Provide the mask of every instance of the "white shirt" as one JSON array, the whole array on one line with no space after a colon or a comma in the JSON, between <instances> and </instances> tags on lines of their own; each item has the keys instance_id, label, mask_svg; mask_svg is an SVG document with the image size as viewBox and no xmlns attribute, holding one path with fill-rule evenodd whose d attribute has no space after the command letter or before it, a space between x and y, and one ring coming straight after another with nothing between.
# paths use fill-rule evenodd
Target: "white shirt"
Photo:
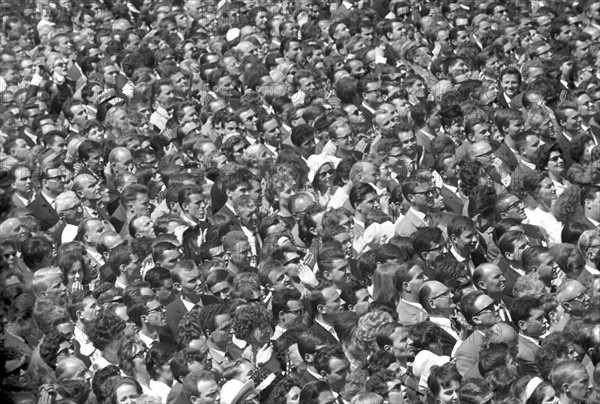
<instances>
[{"instance_id":1,"label":"white shirt","mask_svg":"<svg viewBox=\"0 0 600 404\"><path fill-rule=\"evenodd\" d=\"M600 270L597 269L590 266L591 265L586 264L585 269L586 270L591 274L596 277L600 277Z\"/></svg>"},{"instance_id":2,"label":"white shirt","mask_svg":"<svg viewBox=\"0 0 600 404\"><path fill-rule=\"evenodd\" d=\"M425 218L426 214L416 210L412 207L410 207L409 210L410 211L418 218L424 222L425 222Z\"/></svg>"},{"instance_id":3,"label":"white shirt","mask_svg":"<svg viewBox=\"0 0 600 404\"><path fill-rule=\"evenodd\" d=\"M331 198L328 204L328 209L335 209L343 207L346 202L349 198L349 194L344 190L344 187L339 187Z\"/></svg>"},{"instance_id":4,"label":"white shirt","mask_svg":"<svg viewBox=\"0 0 600 404\"><path fill-rule=\"evenodd\" d=\"M151 348L153 344L159 342L159 340L157 339L153 339L145 335L140 331L138 334L138 336L141 341L147 348Z\"/></svg>"},{"instance_id":5,"label":"white shirt","mask_svg":"<svg viewBox=\"0 0 600 404\"><path fill-rule=\"evenodd\" d=\"M171 389L171 387L170 387L164 383L158 381L152 380L151 379L149 383L150 395L154 395L158 397L160 397L162 404L166 404L167 397Z\"/></svg>"},{"instance_id":6,"label":"white shirt","mask_svg":"<svg viewBox=\"0 0 600 404\"><path fill-rule=\"evenodd\" d=\"M430 316L430 321L438 325L439 326L445 331L452 336L458 341L460 340L460 337L456 331L452 329L451 322L451 320L447 318L441 317L436 317Z\"/></svg>"},{"instance_id":7,"label":"white shirt","mask_svg":"<svg viewBox=\"0 0 600 404\"><path fill-rule=\"evenodd\" d=\"M202 300L200 299L198 303L193 303L184 299L182 296L181 298L180 298L185 307L188 312L198 305L198 306L202 306Z\"/></svg>"},{"instance_id":8,"label":"white shirt","mask_svg":"<svg viewBox=\"0 0 600 404\"><path fill-rule=\"evenodd\" d=\"M530 225L535 225L541 227L545 229L548 235L548 241L550 245L560 244L562 241L561 237L561 233L563 228L563 224L557 220L551 212L545 212L537 206L528 216Z\"/></svg>"}]
</instances>

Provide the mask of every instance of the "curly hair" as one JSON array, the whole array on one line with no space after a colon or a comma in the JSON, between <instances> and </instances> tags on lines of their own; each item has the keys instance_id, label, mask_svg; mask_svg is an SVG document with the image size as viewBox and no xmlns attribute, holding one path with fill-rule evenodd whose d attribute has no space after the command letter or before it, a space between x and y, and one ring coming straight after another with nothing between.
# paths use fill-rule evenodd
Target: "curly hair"
<instances>
[{"instance_id":1,"label":"curly hair","mask_svg":"<svg viewBox=\"0 0 600 404\"><path fill-rule=\"evenodd\" d=\"M238 339L245 340L249 337L254 330L266 324L270 326L271 317L267 309L259 305L252 304L250 305L242 306L237 311L233 320L233 326L234 334Z\"/></svg>"},{"instance_id":2,"label":"curly hair","mask_svg":"<svg viewBox=\"0 0 600 404\"><path fill-rule=\"evenodd\" d=\"M397 361L396 357L391 353L385 350L379 350L369 357L366 364L366 368L369 374L372 375L386 369Z\"/></svg>"},{"instance_id":3,"label":"curly hair","mask_svg":"<svg viewBox=\"0 0 600 404\"><path fill-rule=\"evenodd\" d=\"M352 336L348 348L348 355L357 360L362 364L366 363L368 357L375 353L378 349L376 338L377 331L381 325L388 323L393 321L391 315L383 311L374 311L366 314L360 318Z\"/></svg>"},{"instance_id":4,"label":"curly hair","mask_svg":"<svg viewBox=\"0 0 600 404\"><path fill-rule=\"evenodd\" d=\"M581 192L581 188L576 185L569 185L564 191L556 200L552 208L552 213L557 220L564 224L571 223L575 217L577 217L581 212L580 198Z\"/></svg>"},{"instance_id":5,"label":"curly hair","mask_svg":"<svg viewBox=\"0 0 600 404\"><path fill-rule=\"evenodd\" d=\"M156 380L159 375L157 370L168 364L170 360L174 355L176 351L176 347L172 345L164 343L159 342L154 344L153 344L151 348L146 356L146 369L148 373L152 379Z\"/></svg>"},{"instance_id":6,"label":"curly hair","mask_svg":"<svg viewBox=\"0 0 600 404\"><path fill-rule=\"evenodd\" d=\"M203 333L207 338L211 334L216 330L215 318L219 315L224 315L229 313L228 309L225 305L221 304L213 304L201 308L199 312L197 317L199 324L201 324Z\"/></svg>"},{"instance_id":7,"label":"curly hair","mask_svg":"<svg viewBox=\"0 0 600 404\"><path fill-rule=\"evenodd\" d=\"M293 387L297 387L301 389L302 387L301 383L295 378L288 376L278 382L271 391L268 396L266 402L268 404L278 404L286 401L287 395Z\"/></svg>"},{"instance_id":8,"label":"curly hair","mask_svg":"<svg viewBox=\"0 0 600 404\"><path fill-rule=\"evenodd\" d=\"M40 345L39 352L40 350L40 356L42 359L50 368L55 369L58 355L58 350L62 342L67 342L69 341L65 335L59 332L55 331L48 334L46 334Z\"/></svg>"},{"instance_id":9,"label":"curly hair","mask_svg":"<svg viewBox=\"0 0 600 404\"><path fill-rule=\"evenodd\" d=\"M178 325L177 332L177 339L179 347L185 347L190 341L198 339L204 339L205 337L201 326L200 317L200 308L194 308L184 315Z\"/></svg>"},{"instance_id":10,"label":"curly hair","mask_svg":"<svg viewBox=\"0 0 600 404\"><path fill-rule=\"evenodd\" d=\"M112 342L119 338L122 334L126 327L125 322L115 314L107 311L99 313L95 321L88 325L86 329L89 338L95 348L102 351Z\"/></svg>"},{"instance_id":11,"label":"curly hair","mask_svg":"<svg viewBox=\"0 0 600 404\"><path fill-rule=\"evenodd\" d=\"M135 355L138 347L143 347L142 342L136 337L131 337L124 340L120 345L117 353L119 361L119 366L125 375L132 377L135 377L134 369L135 367L133 356Z\"/></svg>"},{"instance_id":12,"label":"curly hair","mask_svg":"<svg viewBox=\"0 0 600 404\"><path fill-rule=\"evenodd\" d=\"M89 384L82 380L66 380L57 385L57 393L62 397L78 404L84 404L88 402L88 398L91 391Z\"/></svg>"}]
</instances>

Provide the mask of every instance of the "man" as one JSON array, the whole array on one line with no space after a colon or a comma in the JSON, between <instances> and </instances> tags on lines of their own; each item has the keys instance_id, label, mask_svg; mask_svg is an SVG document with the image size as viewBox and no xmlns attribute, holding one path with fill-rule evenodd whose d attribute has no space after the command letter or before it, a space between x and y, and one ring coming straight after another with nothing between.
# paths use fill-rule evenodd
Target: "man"
<instances>
[{"instance_id":1,"label":"man","mask_svg":"<svg viewBox=\"0 0 600 404\"><path fill-rule=\"evenodd\" d=\"M456 215L462 215L464 209L465 197L462 196L458 188L459 170L458 160L454 154L448 153L441 153L437 159L434 168L440 175L443 181L443 184L441 188L441 194L445 204L447 211Z\"/></svg>"},{"instance_id":2,"label":"man","mask_svg":"<svg viewBox=\"0 0 600 404\"><path fill-rule=\"evenodd\" d=\"M149 349L155 344L160 343L176 345L176 341L172 339L168 333L164 306L153 296L142 296L134 300L129 306L127 310L127 314L129 318L140 330L137 335L140 341Z\"/></svg>"},{"instance_id":3,"label":"man","mask_svg":"<svg viewBox=\"0 0 600 404\"><path fill-rule=\"evenodd\" d=\"M149 191L146 186L139 184L133 184L124 188L121 194L121 205L125 210L125 219L120 234L123 239L131 239L129 232L129 224L132 218L137 215L146 216L150 217L151 211L151 205L149 199Z\"/></svg>"},{"instance_id":4,"label":"man","mask_svg":"<svg viewBox=\"0 0 600 404\"><path fill-rule=\"evenodd\" d=\"M345 254L344 251L336 248L330 248L319 252L317 258L317 265L320 272L319 276L321 276L328 282L332 282L337 292L340 294L345 287L350 274L350 266Z\"/></svg>"},{"instance_id":5,"label":"man","mask_svg":"<svg viewBox=\"0 0 600 404\"><path fill-rule=\"evenodd\" d=\"M90 341L87 334L86 327L95 320L100 310L100 307L90 291L80 291L71 295L70 303L68 306L68 310L71 320L75 322L74 337L78 344L79 352L87 362L88 367L95 358L95 353L96 349Z\"/></svg>"},{"instance_id":6,"label":"man","mask_svg":"<svg viewBox=\"0 0 600 404\"><path fill-rule=\"evenodd\" d=\"M73 190L81 201L84 213L84 217L89 218L98 218L104 220L110 220L110 215L101 201L102 197L102 186L99 180L90 174L78 174L73 181Z\"/></svg>"},{"instance_id":7,"label":"man","mask_svg":"<svg viewBox=\"0 0 600 404\"><path fill-rule=\"evenodd\" d=\"M451 290L442 283L434 280L426 280L422 285L419 291L419 302L429 316L429 320L439 326L441 330L440 333L442 348L444 355L451 355L457 342L460 340L460 332L453 318L456 305L453 300L454 295Z\"/></svg>"},{"instance_id":8,"label":"man","mask_svg":"<svg viewBox=\"0 0 600 404\"><path fill-rule=\"evenodd\" d=\"M583 216L578 219L577 221L584 224L590 229L600 229L600 186L596 185L589 185L583 187L581 191L581 203L583 206Z\"/></svg>"},{"instance_id":9,"label":"man","mask_svg":"<svg viewBox=\"0 0 600 404\"><path fill-rule=\"evenodd\" d=\"M537 134L527 129L526 131L520 132L515 138L516 147L519 153L520 160L516 168L511 175L511 189L515 192L523 192L523 180L527 175L536 171L535 161L536 161L538 155L538 151L541 145L540 140ZM528 206L536 206L534 201L529 201Z\"/></svg>"},{"instance_id":10,"label":"man","mask_svg":"<svg viewBox=\"0 0 600 404\"><path fill-rule=\"evenodd\" d=\"M102 148L100 144L92 140L84 140L77 149L79 158L83 165L83 168L79 171L79 175L84 174L90 175L99 181L104 181L104 159L102 155Z\"/></svg>"},{"instance_id":11,"label":"man","mask_svg":"<svg viewBox=\"0 0 600 404\"><path fill-rule=\"evenodd\" d=\"M478 362L479 353L483 346L484 340L484 331L488 329L499 321L499 318L495 308L495 304L492 298L479 291L474 291L462 298L460 306L465 319L467 323L474 327L473 333L465 339L455 352L457 370L463 375L474 365Z\"/></svg>"},{"instance_id":12,"label":"man","mask_svg":"<svg viewBox=\"0 0 600 404\"><path fill-rule=\"evenodd\" d=\"M475 143L481 141L490 141L491 133L487 121L481 118L476 118L465 121L465 132L467 140L458 147L455 152L456 156L459 161L464 161L466 158L468 149Z\"/></svg>"},{"instance_id":13,"label":"man","mask_svg":"<svg viewBox=\"0 0 600 404\"><path fill-rule=\"evenodd\" d=\"M598 253L600 252L600 231L596 230L587 230L580 235L578 242L578 246L581 252L585 257L586 262L585 267L577 279L584 285L592 285L595 279L600 278L600 272L596 265Z\"/></svg>"},{"instance_id":14,"label":"man","mask_svg":"<svg viewBox=\"0 0 600 404\"><path fill-rule=\"evenodd\" d=\"M223 369L234 359L239 358L239 353L232 344L232 319L226 306L222 304L211 304L200 309L198 318L201 320L202 330L207 339L206 343L209 349L210 355L212 359L212 368L222 374Z\"/></svg>"},{"instance_id":15,"label":"man","mask_svg":"<svg viewBox=\"0 0 600 404\"><path fill-rule=\"evenodd\" d=\"M225 177L223 186L227 199L224 205L218 212L234 219L234 223L239 226L239 222L236 217L237 213L234 207L234 201L240 196L249 194L250 186L249 179L246 174L245 170L238 170ZM213 207L214 205L214 198L213 200Z\"/></svg>"},{"instance_id":16,"label":"man","mask_svg":"<svg viewBox=\"0 0 600 404\"><path fill-rule=\"evenodd\" d=\"M335 344L339 343L339 339L333 327L333 323L338 314L342 311L345 303L341 298L341 294L336 289L332 283L321 283L316 290L311 293L310 301L310 305L314 318L314 323L310 328L326 338L329 343Z\"/></svg>"},{"instance_id":17,"label":"man","mask_svg":"<svg viewBox=\"0 0 600 404\"><path fill-rule=\"evenodd\" d=\"M346 384L346 380L350 370L350 364L344 353L342 347L338 344L331 344L316 353L314 361L315 368L322 378L329 386L339 404L348 404L340 395Z\"/></svg>"},{"instance_id":18,"label":"man","mask_svg":"<svg viewBox=\"0 0 600 404\"><path fill-rule=\"evenodd\" d=\"M558 301L566 313L572 316L581 317L583 314L591 304L591 299L587 291L585 286L576 280L567 280L558 287L556 295Z\"/></svg>"},{"instance_id":19,"label":"man","mask_svg":"<svg viewBox=\"0 0 600 404\"><path fill-rule=\"evenodd\" d=\"M78 227L77 232L76 240L82 242L86 249L88 255L98 268L105 264L107 261L98 251L97 247L100 236L105 230L105 225L101 220L95 219L83 219Z\"/></svg>"},{"instance_id":20,"label":"man","mask_svg":"<svg viewBox=\"0 0 600 404\"><path fill-rule=\"evenodd\" d=\"M492 298L496 305L496 309L502 321L511 321L510 313L508 308L502 299L504 290L506 287L506 280L500 268L496 264L490 263L483 263L476 268L473 274L473 283L476 288Z\"/></svg>"},{"instance_id":21,"label":"man","mask_svg":"<svg viewBox=\"0 0 600 404\"><path fill-rule=\"evenodd\" d=\"M55 204L58 216L59 216L59 221L55 227L59 227L53 233L53 238L61 243L65 243L73 241L76 238L78 226L83 219L83 211L82 204L73 191L67 191L58 195L55 200Z\"/></svg>"},{"instance_id":22,"label":"man","mask_svg":"<svg viewBox=\"0 0 600 404\"><path fill-rule=\"evenodd\" d=\"M379 197L374 187L370 184L361 182L352 186L349 197L350 203L355 212L354 219L354 239L361 237L366 229L365 223L368 214L375 210L379 210Z\"/></svg>"},{"instance_id":23,"label":"man","mask_svg":"<svg viewBox=\"0 0 600 404\"><path fill-rule=\"evenodd\" d=\"M277 340L287 329L297 324L301 324L304 317L304 307L301 298L300 292L296 289L284 289L273 291L272 304L271 303L273 317L277 319L277 324L274 331L273 340Z\"/></svg>"},{"instance_id":24,"label":"man","mask_svg":"<svg viewBox=\"0 0 600 404\"><path fill-rule=\"evenodd\" d=\"M221 390L215 379L214 375L210 371L202 370L196 370L189 373L185 378L183 384L183 391L187 398L194 404L218 404L221 402L220 391Z\"/></svg>"},{"instance_id":25,"label":"man","mask_svg":"<svg viewBox=\"0 0 600 404\"><path fill-rule=\"evenodd\" d=\"M486 261L485 256L478 251L478 234L475 222L464 216L454 216L448 225L447 230L448 235L451 245L450 252L451 256L459 262L464 263L472 275L476 266Z\"/></svg>"},{"instance_id":26,"label":"man","mask_svg":"<svg viewBox=\"0 0 600 404\"><path fill-rule=\"evenodd\" d=\"M419 291L421 286L426 279L422 269L416 261L408 261L399 266L395 274L395 281L400 293L400 298L396 310L398 314L398 322L402 324L413 324L419 322L425 321L429 318L427 313L419 302Z\"/></svg>"},{"instance_id":27,"label":"man","mask_svg":"<svg viewBox=\"0 0 600 404\"><path fill-rule=\"evenodd\" d=\"M65 117L69 124L69 131L73 134L79 134L83 126L88 120L88 110L84 104L78 101L70 100L64 104L63 109L63 113Z\"/></svg>"},{"instance_id":28,"label":"man","mask_svg":"<svg viewBox=\"0 0 600 404\"><path fill-rule=\"evenodd\" d=\"M403 237L410 237L417 229L427 227L426 216L434 205L434 194L430 183L422 182L416 179L409 178L402 186L402 193L404 197L409 203L410 207L405 216L398 221L395 225L396 235Z\"/></svg>"},{"instance_id":29,"label":"man","mask_svg":"<svg viewBox=\"0 0 600 404\"><path fill-rule=\"evenodd\" d=\"M248 270L253 259L250 245L246 236L242 231L234 230L228 233L223 237L222 242L224 253L224 257L227 263L226 268L235 275L239 274Z\"/></svg>"},{"instance_id":30,"label":"man","mask_svg":"<svg viewBox=\"0 0 600 404\"><path fill-rule=\"evenodd\" d=\"M507 306L511 305L514 298L513 292L513 288L517 279L525 274L522 264L522 254L525 249L529 247L528 240L523 232L511 230L502 235L498 243L500 254L496 263L501 270L505 278L505 287L503 291L503 299Z\"/></svg>"},{"instance_id":31,"label":"man","mask_svg":"<svg viewBox=\"0 0 600 404\"><path fill-rule=\"evenodd\" d=\"M556 118L562 130L557 133L557 142L564 151L569 150L570 143L575 136L581 132L581 117L579 113L577 103L569 100L564 100L559 103L555 112ZM574 163L569 153L562 153L565 160L565 169L567 169Z\"/></svg>"},{"instance_id":32,"label":"man","mask_svg":"<svg viewBox=\"0 0 600 404\"><path fill-rule=\"evenodd\" d=\"M351 127L347 122L339 120L334 122L328 127L329 140L336 146L335 157L344 160L348 160L352 162L358 161L358 157L363 158L360 152L355 153L355 143Z\"/></svg>"},{"instance_id":33,"label":"man","mask_svg":"<svg viewBox=\"0 0 600 404\"><path fill-rule=\"evenodd\" d=\"M195 185L186 185L178 192L177 201L181 209L180 215L185 224L191 227L198 227L203 230L209 228L208 215L209 204L201 188Z\"/></svg>"},{"instance_id":34,"label":"man","mask_svg":"<svg viewBox=\"0 0 600 404\"><path fill-rule=\"evenodd\" d=\"M584 365L577 361L566 360L558 364L552 369L551 376L552 384L559 397L560 404L581 404L589 402L589 399L593 390L593 384L590 383L589 373Z\"/></svg>"},{"instance_id":35,"label":"man","mask_svg":"<svg viewBox=\"0 0 600 404\"><path fill-rule=\"evenodd\" d=\"M129 231L129 235L132 239L141 238L155 239L156 237L154 227L154 223L150 217L142 215L136 215L130 220L128 231Z\"/></svg>"},{"instance_id":36,"label":"man","mask_svg":"<svg viewBox=\"0 0 600 404\"><path fill-rule=\"evenodd\" d=\"M435 268L436 264L442 260L448 253L447 243L440 228L433 228L425 227L417 230L413 235L413 246L415 253L423 262L422 270L427 278L431 279L435 278L436 273Z\"/></svg>"},{"instance_id":37,"label":"man","mask_svg":"<svg viewBox=\"0 0 600 404\"><path fill-rule=\"evenodd\" d=\"M250 195L241 195L234 203L234 210L238 213L238 217L241 227L242 232L246 235L251 248L253 260L252 266L257 266L257 259L260 255L262 245L262 241L259 236L257 230L259 222L258 211L258 207Z\"/></svg>"},{"instance_id":38,"label":"man","mask_svg":"<svg viewBox=\"0 0 600 404\"><path fill-rule=\"evenodd\" d=\"M40 167L40 175L39 180L41 184L41 190L37 193L35 198L32 203L28 205L28 208L36 218L40 219L40 226L43 231L46 231L56 224L59 218L55 208L55 198L64 191L66 177L63 172L61 163L57 161L53 161Z\"/></svg>"},{"instance_id":39,"label":"man","mask_svg":"<svg viewBox=\"0 0 600 404\"><path fill-rule=\"evenodd\" d=\"M432 168L435 162L431 154L425 152L422 146L418 145L416 136L413 130L409 125L401 123L396 129L397 137L401 144L402 155L399 160L398 163L402 165L400 169L399 175L405 178L409 176L418 169L423 168Z\"/></svg>"},{"instance_id":40,"label":"man","mask_svg":"<svg viewBox=\"0 0 600 404\"><path fill-rule=\"evenodd\" d=\"M506 193L497 196L494 206L495 218L497 222L504 219L516 219L521 225L528 239L532 245L546 245L547 235L544 229L538 226L532 225L527 223L523 223L527 218L525 211L525 204L520 198L512 194Z\"/></svg>"},{"instance_id":41,"label":"man","mask_svg":"<svg viewBox=\"0 0 600 404\"><path fill-rule=\"evenodd\" d=\"M187 260L183 260L176 263L171 272L174 287L181 295L168 305L166 309L166 313L167 323L173 337L176 338L178 325L185 313L196 307L201 307L219 302L217 298L213 296L204 294L204 286L200 272L197 265L193 261Z\"/></svg>"},{"instance_id":42,"label":"man","mask_svg":"<svg viewBox=\"0 0 600 404\"><path fill-rule=\"evenodd\" d=\"M137 254L135 254L132 248L125 244L121 244L110 251L108 260L107 262L116 277L115 286L123 289L140 279L141 261Z\"/></svg>"},{"instance_id":43,"label":"man","mask_svg":"<svg viewBox=\"0 0 600 404\"><path fill-rule=\"evenodd\" d=\"M511 310L511 316L515 325L518 329L519 333L518 352L517 358L526 373L531 376L538 376L539 372L535 363L535 354L539 348L540 344L540 337L546 333L548 328L548 324L542 302L536 298L525 296L514 300Z\"/></svg>"},{"instance_id":44,"label":"man","mask_svg":"<svg viewBox=\"0 0 600 404\"><path fill-rule=\"evenodd\" d=\"M18 208L25 208L33 201L34 195L32 184L32 173L26 164L17 164L11 171L15 176L13 187L14 191L12 197L13 205Z\"/></svg>"},{"instance_id":45,"label":"man","mask_svg":"<svg viewBox=\"0 0 600 404\"><path fill-rule=\"evenodd\" d=\"M155 109L150 118L150 123L157 133L161 133L167 126L167 121L172 118L171 114L168 110L172 107L173 89L172 82L168 79L162 79L154 82L152 86L152 100Z\"/></svg>"}]
</instances>

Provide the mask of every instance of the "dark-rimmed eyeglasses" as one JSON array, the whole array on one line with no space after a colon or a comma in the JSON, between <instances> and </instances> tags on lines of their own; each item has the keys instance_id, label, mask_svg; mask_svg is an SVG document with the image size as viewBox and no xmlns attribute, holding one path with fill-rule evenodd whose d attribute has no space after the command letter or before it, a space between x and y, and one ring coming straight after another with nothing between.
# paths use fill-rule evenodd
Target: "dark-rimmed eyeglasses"
<instances>
[{"instance_id":1,"label":"dark-rimmed eyeglasses","mask_svg":"<svg viewBox=\"0 0 600 404\"><path fill-rule=\"evenodd\" d=\"M560 160L564 160L564 157L561 155L556 155L558 156L553 156L548 159L549 161L556 162L560 159Z\"/></svg>"},{"instance_id":2,"label":"dark-rimmed eyeglasses","mask_svg":"<svg viewBox=\"0 0 600 404\"><path fill-rule=\"evenodd\" d=\"M473 316L474 317L485 312L485 311L496 312L496 309L495 304L493 301L492 303L475 313Z\"/></svg>"},{"instance_id":3,"label":"dark-rimmed eyeglasses","mask_svg":"<svg viewBox=\"0 0 600 404\"><path fill-rule=\"evenodd\" d=\"M440 294L430 298L430 300L434 300L441 297L446 297L450 298L452 291L449 289L447 289L447 290Z\"/></svg>"},{"instance_id":4,"label":"dark-rimmed eyeglasses","mask_svg":"<svg viewBox=\"0 0 600 404\"><path fill-rule=\"evenodd\" d=\"M149 349L145 348L143 350L139 351L134 355L130 358L133 360L136 359L144 359Z\"/></svg>"}]
</instances>

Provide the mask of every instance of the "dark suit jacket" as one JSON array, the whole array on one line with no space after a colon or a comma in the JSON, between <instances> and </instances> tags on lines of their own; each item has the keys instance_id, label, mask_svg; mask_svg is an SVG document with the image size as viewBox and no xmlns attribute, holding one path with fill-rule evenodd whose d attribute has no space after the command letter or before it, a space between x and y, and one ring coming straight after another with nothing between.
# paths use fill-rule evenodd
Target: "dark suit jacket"
<instances>
[{"instance_id":1,"label":"dark suit jacket","mask_svg":"<svg viewBox=\"0 0 600 404\"><path fill-rule=\"evenodd\" d=\"M589 272L589 270L585 267L577 279L583 285L587 287L590 285L592 285L594 281L599 276L596 276Z\"/></svg>"},{"instance_id":2,"label":"dark suit jacket","mask_svg":"<svg viewBox=\"0 0 600 404\"><path fill-rule=\"evenodd\" d=\"M456 215L462 215L464 207L464 203L460 197L445 186L442 186L441 190L441 194L445 202L446 210Z\"/></svg>"},{"instance_id":3,"label":"dark suit jacket","mask_svg":"<svg viewBox=\"0 0 600 404\"><path fill-rule=\"evenodd\" d=\"M34 216L40 220L40 224L42 231L46 231L57 223L60 218L55 210L39 191L34 199L31 204L29 204L27 208L31 211Z\"/></svg>"},{"instance_id":4,"label":"dark suit jacket","mask_svg":"<svg viewBox=\"0 0 600 404\"><path fill-rule=\"evenodd\" d=\"M14 207L21 208L27 208L27 207L20 198L17 197L14 193L11 199Z\"/></svg>"},{"instance_id":5,"label":"dark suit jacket","mask_svg":"<svg viewBox=\"0 0 600 404\"><path fill-rule=\"evenodd\" d=\"M475 331L464 340L457 350L455 355L456 361L456 367L460 374L464 376L469 369L478 363L479 359L479 354L483 346L483 333Z\"/></svg>"},{"instance_id":6,"label":"dark suit jacket","mask_svg":"<svg viewBox=\"0 0 600 404\"><path fill-rule=\"evenodd\" d=\"M166 313L167 324L173 338L177 341L177 329L180 322L183 317L188 311L183 303L180 298L177 298L167 306L165 315ZM204 306L215 304L219 303L219 301L215 296L207 295L202 295L201 300Z\"/></svg>"},{"instance_id":7,"label":"dark suit jacket","mask_svg":"<svg viewBox=\"0 0 600 404\"><path fill-rule=\"evenodd\" d=\"M578 223L580 223L584 225L589 229L587 230L592 230L596 228L596 227L587 217L583 216L581 216L575 221Z\"/></svg>"},{"instance_id":8,"label":"dark suit jacket","mask_svg":"<svg viewBox=\"0 0 600 404\"><path fill-rule=\"evenodd\" d=\"M507 259L502 256L500 256L496 263L502 271L506 281L505 285L506 285L502 295L502 298L506 305L510 308L514 299L513 290L516 280L521 276L511 268Z\"/></svg>"},{"instance_id":9,"label":"dark suit jacket","mask_svg":"<svg viewBox=\"0 0 600 404\"><path fill-rule=\"evenodd\" d=\"M339 344L339 342L332 334L319 324L315 321L309 329L314 331L323 337L326 338L328 343L333 344Z\"/></svg>"},{"instance_id":10,"label":"dark suit jacket","mask_svg":"<svg viewBox=\"0 0 600 404\"><path fill-rule=\"evenodd\" d=\"M558 143L561 148L563 152L563 156L565 163L565 167L568 171L568 169L573 163L573 161L571 157L569 152L570 146L570 142L565 136L563 132L558 132L556 136L556 142Z\"/></svg>"},{"instance_id":11,"label":"dark suit jacket","mask_svg":"<svg viewBox=\"0 0 600 404\"><path fill-rule=\"evenodd\" d=\"M502 142L498 148L494 153L496 157L500 159L511 171L515 170L518 164L518 160L512 151L506 144L507 143Z\"/></svg>"},{"instance_id":12,"label":"dark suit jacket","mask_svg":"<svg viewBox=\"0 0 600 404\"><path fill-rule=\"evenodd\" d=\"M518 350L517 359L523 368L526 374L532 377L539 376L539 372L535 363L535 354L539 348L539 345L537 345L531 341L526 339L519 333L518 342Z\"/></svg>"},{"instance_id":13,"label":"dark suit jacket","mask_svg":"<svg viewBox=\"0 0 600 404\"><path fill-rule=\"evenodd\" d=\"M241 225L237 216L225 203L222 208L216 213L218 214L222 214L232 219L232 221L238 229L236 229L241 231Z\"/></svg>"},{"instance_id":14,"label":"dark suit jacket","mask_svg":"<svg viewBox=\"0 0 600 404\"><path fill-rule=\"evenodd\" d=\"M408 304L401 299L400 299L398 304L396 308L398 315L398 322L405 324L412 324L424 321L426 321L429 317L426 311L418 308L412 305Z\"/></svg>"},{"instance_id":15,"label":"dark suit jacket","mask_svg":"<svg viewBox=\"0 0 600 404\"><path fill-rule=\"evenodd\" d=\"M401 221L396 225L395 229L396 235L404 237L410 237L417 229L426 227L428 226L411 211L413 210L409 210Z\"/></svg>"},{"instance_id":16,"label":"dark suit jacket","mask_svg":"<svg viewBox=\"0 0 600 404\"><path fill-rule=\"evenodd\" d=\"M526 176L534 172L535 171L525 165L521 161L517 166L511 175L511 184L510 186L511 190L522 190L523 186L523 181Z\"/></svg>"}]
</instances>

